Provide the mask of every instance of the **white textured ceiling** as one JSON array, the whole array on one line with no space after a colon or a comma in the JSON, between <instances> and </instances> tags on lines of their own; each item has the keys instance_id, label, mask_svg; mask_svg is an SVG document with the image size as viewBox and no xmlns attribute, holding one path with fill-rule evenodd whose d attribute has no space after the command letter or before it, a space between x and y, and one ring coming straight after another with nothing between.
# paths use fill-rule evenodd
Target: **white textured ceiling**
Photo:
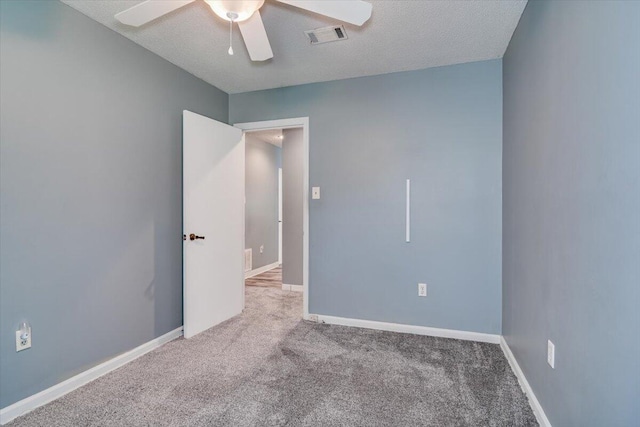
<instances>
[{"instance_id":1,"label":"white textured ceiling","mask_svg":"<svg viewBox=\"0 0 640 427\"><path fill-rule=\"evenodd\" d=\"M234 56L227 55L228 43L228 23L215 16L203 0L193 3L139 28L128 27L115 20L114 15L140 2L137 1L88 0L61 0L67 4L189 72L228 93L236 93L316 82L419 69L502 57L526 4L526 0L374 0L372 18L362 27L344 24L349 40L311 46L303 31L340 23L272 0L267 0L260 11L274 52L274 58L264 62L251 62L236 26L234 30Z\"/></svg>"},{"instance_id":2,"label":"white textured ceiling","mask_svg":"<svg viewBox=\"0 0 640 427\"><path fill-rule=\"evenodd\" d=\"M250 132L252 136L253 136L259 140L276 146L278 147L282 147L283 133L282 129L273 129L271 130L265 130Z\"/></svg>"}]
</instances>

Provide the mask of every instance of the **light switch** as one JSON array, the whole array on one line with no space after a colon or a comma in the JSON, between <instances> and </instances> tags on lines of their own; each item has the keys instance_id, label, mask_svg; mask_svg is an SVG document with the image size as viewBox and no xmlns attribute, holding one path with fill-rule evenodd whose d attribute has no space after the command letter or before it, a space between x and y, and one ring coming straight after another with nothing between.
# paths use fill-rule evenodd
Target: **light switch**
<instances>
[{"instance_id":1,"label":"light switch","mask_svg":"<svg viewBox=\"0 0 640 427\"><path fill-rule=\"evenodd\" d=\"M320 187L312 187L312 199L320 199Z\"/></svg>"}]
</instances>

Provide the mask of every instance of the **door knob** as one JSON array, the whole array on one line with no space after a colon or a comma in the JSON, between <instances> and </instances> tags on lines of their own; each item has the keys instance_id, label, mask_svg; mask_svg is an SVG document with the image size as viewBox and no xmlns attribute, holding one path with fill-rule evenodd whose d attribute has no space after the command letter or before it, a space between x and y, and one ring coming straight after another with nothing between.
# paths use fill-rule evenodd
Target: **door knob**
<instances>
[{"instance_id":1,"label":"door knob","mask_svg":"<svg viewBox=\"0 0 640 427\"><path fill-rule=\"evenodd\" d=\"M199 239L203 239L204 241L205 237L204 236L200 236L196 235L193 233L192 232L189 236L189 237L191 241Z\"/></svg>"}]
</instances>

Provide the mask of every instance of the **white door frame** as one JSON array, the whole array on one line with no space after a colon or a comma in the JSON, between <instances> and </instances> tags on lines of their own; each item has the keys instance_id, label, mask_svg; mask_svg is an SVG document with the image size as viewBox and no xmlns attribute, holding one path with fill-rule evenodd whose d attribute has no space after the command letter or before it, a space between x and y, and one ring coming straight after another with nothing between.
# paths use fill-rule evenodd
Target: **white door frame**
<instances>
[{"instance_id":1,"label":"white door frame","mask_svg":"<svg viewBox=\"0 0 640 427\"><path fill-rule=\"evenodd\" d=\"M303 319L308 320L309 314L309 228L309 117L298 117L300 118L281 119L255 122L237 123L232 125L244 131L252 131L278 129L299 128L303 128Z\"/></svg>"},{"instance_id":2,"label":"white door frame","mask_svg":"<svg viewBox=\"0 0 640 427\"><path fill-rule=\"evenodd\" d=\"M283 170L281 166L278 170L278 263L282 266L282 259L283 233L283 178L282 174Z\"/></svg>"}]
</instances>

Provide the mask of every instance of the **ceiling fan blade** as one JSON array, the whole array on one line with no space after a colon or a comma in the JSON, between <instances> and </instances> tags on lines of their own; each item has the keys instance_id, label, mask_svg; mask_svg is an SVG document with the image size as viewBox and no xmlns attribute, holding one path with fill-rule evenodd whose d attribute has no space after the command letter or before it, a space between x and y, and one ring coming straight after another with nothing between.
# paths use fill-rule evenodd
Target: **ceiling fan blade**
<instances>
[{"instance_id":1,"label":"ceiling fan blade","mask_svg":"<svg viewBox=\"0 0 640 427\"><path fill-rule=\"evenodd\" d=\"M367 2L358 0L276 0L276 1L306 10L332 18L359 26L363 25L371 16L372 10L372 4Z\"/></svg>"},{"instance_id":2,"label":"ceiling fan blade","mask_svg":"<svg viewBox=\"0 0 640 427\"><path fill-rule=\"evenodd\" d=\"M263 61L272 58L273 54L261 16L258 10L248 19L238 23L243 38L251 59L253 61Z\"/></svg>"},{"instance_id":3,"label":"ceiling fan blade","mask_svg":"<svg viewBox=\"0 0 640 427\"><path fill-rule=\"evenodd\" d=\"M115 18L122 23L131 26L138 27L173 11L195 1L196 0L147 0L115 15Z\"/></svg>"}]
</instances>

